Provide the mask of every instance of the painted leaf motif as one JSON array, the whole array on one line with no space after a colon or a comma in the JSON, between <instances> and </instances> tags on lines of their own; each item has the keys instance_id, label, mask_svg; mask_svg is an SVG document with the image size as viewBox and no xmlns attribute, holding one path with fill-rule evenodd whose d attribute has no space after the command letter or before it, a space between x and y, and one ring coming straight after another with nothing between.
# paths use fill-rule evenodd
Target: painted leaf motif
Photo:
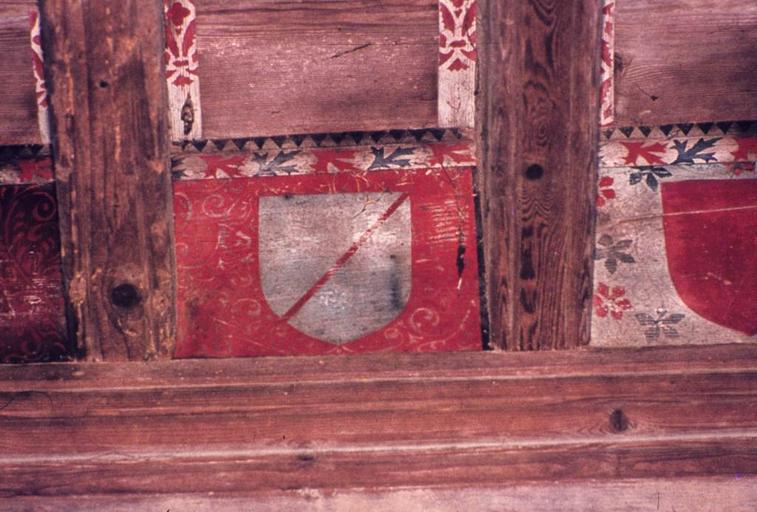
<instances>
[{"instance_id":1,"label":"painted leaf motif","mask_svg":"<svg viewBox=\"0 0 757 512\"><path fill-rule=\"evenodd\" d=\"M241 168L247 159L244 155L240 156L229 157L227 158L222 155L207 155L202 157L207 166L204 172L204 177L218 177L219 171L229 177L236 177L241 176L242 172Z\"/></svg>"},{"instance_id":2,"label":"painted leaf motif","mask_svg":"<svg viewBox=\"0 0 757 512\"><path fill-rule=\"evenodd\" d=\"M296 172L296 166L292 165L284 165L296 157L301 152L297 150L292 152L280 151L272 160L268 161L268 154L264 153L263 154L257 153L253 153L253 159L255 163L259 164L260 168L257 174L265 176L272 176L284 173L289 174Z\"/></svg>"},{"instance_id":3,"label":"painted leaf motif","mask_svg":"<svg viewBox=\"0 0 757 512\"><path fill-rule=\"evenodd\" d=\"M367 169L370 170L380 168L401 167L406 167L410 165L410 159L401 157L414 155L414 148L398 148L386 157L384 147L378 148L372 147L371 150L375 159Z\"/></svg>"},{"instance_id":4,"label":"painted leaf motif","mask_svg":"<svg viewBox=\"0 0 757 512\"><path fill-rule=\"evenodd\" d=\"M473 30L475 23L477 8L477 3L474 1L470 6L467 11L463 20L462 29L462 34L467 34Z\"/></svg>"},{"instance_id":5,"label":"painted leaf motif","mask_svg":"<svg viewBox=\"0 0 757 512\"><path fill-rule=\"evenodd\" d=\"M732 153L734 160L742 160L757 159L757 136L753 137L745 137L736 139L738 147L737 150Z\"/></svg>"},{"instance_id":6,"label":"painted leaf motif","mask_svg":"<svg viewBox=\"0 0 757 512\"><path fill-rule=\"evenodd\" d=\"M707 140L700 138L691 148L687 148L688 144L688 141L674 141L675 148L679 155L673 163L675 164L684 163L694 163L694 159L699 159L708 162L716 160L714 152L704 153L704 151L713 148L714 144L722 138L714 138Z\"/></svg>"},{"instance_id":7,"label":"painted leaf motif","mask_svg":"<svg viewBox=\"0 0 757 512\"><path fill-rule=\"evenodd\" d=\"M442 22L445 29L450 32L454 33L455 27L455 22L453 14L449 10L447 6L443 3L439 3Z\"/></svg>"},{"instance_id":8,"label":"painted leaf motif","mask_svg":"<svg viewBox=\"0 0 757 512\"><path fill-rule=\"evenodd\" d=\"M647 164L664 163L662 156L666 151L666 146L662 143L656 143L646 146L645 147L646 141L637 142L632 141L628 142L621 142L621 144L625 146L628 151L628 153L625 158L625 165L639 165L639 159L644 159Z\"/></svg>"},{"instance_id":9,"label":"painted leaf motif","mask_svg":"<svg viewBox=\"0 0 757 512\"><path fill-rule=\"evenodd\" d=\"M194 19L188 25L185 32L182 43L182 51L184 56L189 56L190 52L195 40L196 22Z\"/></svg>"},{"instance_id":10,"label":"painted leaf motif","mask_svg":"<svg viewBox=\"0 0 757 512\"><path fill-rule=\"evenodd\" d=\"M429 165L444 165L446 157L457 163L473 162L470 145L466 143L459 143L457 144L434 144L429 147L432 152L432 156L429 160Z\"/></svg>"},{"instance_id":11,"label":"painted leaf motif","mask_svg":"<svg viewBox=\"0 0 757 512\"><path fill-rule=\"evenodd\" d=\"M176 39L175 32L173 28L170 23L166 23L165 26L166 46L171 55L176 58L180 57L179 47Z\"/></svg>"},{"instance_id":12,"label":"painted leaf motif","mask_svg":"<svg viewBox=\"0 0 757 512\"><path fill-rule=\"evenodd\" d=\"M316 174L329 172L332 165L336 170L341 172L348 171L357 171L360 169L355 166L354 158L358 152L351 150L345 150L320 149L313 150L313 154L317 159L316 163L311 167Z\"/></svg>"}]
</instances>

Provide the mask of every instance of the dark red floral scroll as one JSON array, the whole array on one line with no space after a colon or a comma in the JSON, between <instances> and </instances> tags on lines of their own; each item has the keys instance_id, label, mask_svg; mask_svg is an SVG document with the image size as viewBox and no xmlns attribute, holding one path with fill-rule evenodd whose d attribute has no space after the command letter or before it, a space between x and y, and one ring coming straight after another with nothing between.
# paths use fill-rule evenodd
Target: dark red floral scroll
<instances>
[{"instance_id":1,"label":"dark red floral scroll","mask_svg":"<svg viewBox=\"0 0 757 512\"><path fill-rule=\"evenodd\" d=\"M56 202L52 184L42 185L0 186L0 363L50 361L70 358L71 350L66 339L60 256L60 245Z\"/></svg>"}]
</instances>

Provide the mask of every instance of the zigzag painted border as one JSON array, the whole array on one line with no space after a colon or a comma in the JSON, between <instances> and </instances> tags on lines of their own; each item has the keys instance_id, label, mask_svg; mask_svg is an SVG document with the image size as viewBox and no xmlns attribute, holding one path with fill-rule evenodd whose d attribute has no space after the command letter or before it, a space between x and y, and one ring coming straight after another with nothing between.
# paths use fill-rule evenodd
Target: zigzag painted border
<instances>
[{"instance_id":1,"label":"zigzag painted border","mask_svg":"<svg viewBox=\"0 0 757 512\"><path fill-rule=\"evenodd\" d=\"M733 121L715 122L683 123L654 126L634 126L608 129L602 130L602 142L607 141L635 139L649 139L664 140L683 137L726 136L744 136L757 135L757 120L751 121Z\"/></svg>"}]
</instances>

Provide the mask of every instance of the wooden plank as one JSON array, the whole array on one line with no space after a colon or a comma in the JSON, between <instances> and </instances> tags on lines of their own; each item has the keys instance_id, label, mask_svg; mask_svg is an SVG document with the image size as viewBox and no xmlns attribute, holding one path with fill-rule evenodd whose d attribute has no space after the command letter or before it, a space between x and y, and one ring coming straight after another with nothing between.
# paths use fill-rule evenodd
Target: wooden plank
<instances>
[{"instance_id":1,"label":"wooden plank","mask_svg":"<svg viewBox=\"0 0 757 512\"><path fill-rule=\"evenodd\" d=\"M546 3L534 1L482 2L481 45L479 51L480 85L479 108L479 163L487 294L492 345L510 350L530 350L567 348L588 343L592 269L593 205L599 118L599 102L600 10L596 1Z\"/></svg>"},{"instance_id":2,"label":"wooden plank","mask_svg":"<svg viewBox=\"0 0 757 512\"><path fill-rule=\"evenodd\" d=\"M116 2L74 3L63 0L52 0L43 3L42 33L52 105L57 195L59 200L64 275L71 327L75 327L78 342L91 360L118 360L150 358L171 353L174 335L174 273L165 77L162 66L162 12L158 3L150 0L132 0Z\"/></svg>"},{"instance_id":3,"label":"wooden plank","mask_svg":"<svg viewBox=\"0 0 757 512\"><path fill-rule=\"evenodd\" d=\"M755 51L757 44L757 3L740 0L723 0L716 2L705 0L631 0L618 2L616 17L616 126L665 124L679 122L714 121L757 118L757 83L754 79Z\"/></svg>"},{"instance_id":4,"label":"wooden plank","mask_svg":"<svg viewBox=\"0 0 757 512\"><path fill-rule=\"evenodd\" d=\"M498 485L506 483L586 479L600 480L757 474L757 405L755 347L721 347L715 349L599 352L575 351L571 368L548 354L482 354L406 358L371 356L333 360L316 358L92 365L58 364L37 367L33 379L24 379L35 367L1 368L0 491L5 495L77 495L93 493L159 493L254 492L294 489L392 488L397 486ZM518 367L528 369L526 375L510 375ZM405 361L416 361L403 370L397 367ZM638 371L622 371L637 365Z\"/></svg>"},{"instance_id":5,"label":"wooden plank","mask_svg":"<svg viewBox=\"0 0 757 512\"><path fill-rule=\"evenodd\" d=\"M437 72L439 33L437 0L321 0L316 2L256 0L230 2L226 0L203 0L197 3L198 47L202 55L199 76L202 83L203 135L208 138L223 138L259 135L428 127L437 125Z\"/></svg>"},{"instance_id":6,"label":"wooden plank","mask_svg":"<svg viewBox=\"0 0 757 512\"><path fill-rule=\"evenodd\" d=\"M297 383L363 380L382 381L416 381L422 377L425 381L483 379L520 381L544 376L561 377L603 377L633 374L653 374L663 376L717 372L749 371L756 368L757 344L694 347L655 347L608 350L584 349L572 351L532 353L466 352L451 354L371 354L352 357L317 357L163 361L144 363L95 365L82 363L11 366L0 366L0 390L7 392L90 389L95 388L118 388L124 390L169 387L180 385L213 386L242 386L256 384L292 383L295 375Z\"/></svg>"},{"instance_id":7,"label":"wooden plank","mask_svg":"<svg viewBox=\"0 0 757 512\"><path fill-rule=\"evenodd\" d=\"M35 510L42 512L63 512L83 510L114 512L169 510L203 512L234 512L253 509L258 512L277 512L283 510L315 509L327 512L352 512L358 510L381 512L400 511L411 512L432 510L436 512L458 512L463 509L483 512L585 512L589 510L620 512L647 512L651 510L701 512L724 510L731 512L752 512L757 496L757 477L736 478L671 478L655 480L621 480L609 482L560 482L529 485L443 489L436 488L345 491L322 491L314 489L299 491L237 495L138 495L59 497L17 497L2 503L8 512Z\"/></svg>"},{"instance_id":8,"label":"wooden plank","mask_svg":"<svg viewBox=\"0 0 757 512\"><path fill-rule=\"evenodd\" d=\"M23 144L41 143L37 115L37 104L35 94L35 79L33 71L30 37L30 13L36 9L36 2L32 0L1 0L0 5L0 49L3 55L3 63L0 67L0 139L0 145Z\"/></svg>"}]
</instances>

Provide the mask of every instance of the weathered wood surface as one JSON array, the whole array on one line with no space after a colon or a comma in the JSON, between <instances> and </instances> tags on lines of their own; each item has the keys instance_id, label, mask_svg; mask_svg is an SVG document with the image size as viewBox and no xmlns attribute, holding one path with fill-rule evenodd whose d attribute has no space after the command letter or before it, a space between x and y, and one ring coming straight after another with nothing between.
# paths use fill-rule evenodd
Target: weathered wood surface
<instances>
[{"instance_id":1,"label":"weathered wood surface","mask_svg":"<svg viewBox=\"0 0 757 512\"><path fill-rule=\"evenodd\" d=\"M593 223L599 117L600 10L597 1L555 2L530 1L482 1L479 56L480 82L479 110L480 130L479 164L487 297L489 309L491 344L510 350L530 350L568 348L588 343L591 290Z\"/></svg>"},{"instance_id":2,"label":"weathered wood surface","mask_svg":"<svg viewBox=\"0 0 757 512\"><path fill-rule=\"evenodd\" d=\"M0 145L41 143L37 118L37 107L35 95L35 81L33 73L30 37L30 13L36 6L35 0L1 0L0 5L0 50L3 56L3 61L0 69Z\"/></svg>"},{"instance_id":3,"label":"weathered wood surface","mask_svg":"<svg viewBox=\"0 0 757 512\"><path fill-rule=\"evenodd\" d=\"M439 46L438 0L323 0L315 2L255 0L229 2L225 0L203 0L197 2L198 42L200 57L199 74L202 86L204 136L209 138L298 133L436 126L437 122L437 69Z\"/></svg>"},{"instance_id":4,"label":"weathered wood surface","mask_svg":"<svg viewBox=\"0 0 757 512\"><path fill-rule=\"evenodd\" d=\"M171 362L90 365L70 364L1 368L0 491L5 495L78 495L82 494L244 492L305 489L393 488L398 486L493 485L519 482L588 479L603 480L757 474L757 371L754 346L728 346L719 348L523 354L478 353L424 356L383 356Z\"/></svg>"},{"instance_id":5,"label":"weathered wood surface","mask_svg":"<svg viewBox=\"0 0 757 512\"><path fill-rule=\"evenodd\" d=\"M684 511L689 512L752 512L757 498L757 477L733 478L673 478L654 480L624 480L613 482L562 482L550 484L467 488L463 489L395 489L383 491L333 491L309 490L242 495L136 495L69 497L21 497L5 500L2 504L8 512L35 510L41 512L66 512L82 510L109 512L155 511L232 512L251 510L258 512L274 512L294 510L317 510L327 512L369 511L374 512L416 511L455 512L470 510L481 512L583 512L591 511L614 512Z\"/></svg>"},{"instance_id":6,"label":"weathered wood surface","mask_svg":"<svg viewBox=\"0 0 757 512\"><path fill-rule=\"evenodd\" d=\"M174 269L165 78L162 65L163 29L161 6L152 0L76 3L63 0L50 0L43 3L42 32L52 104L56 182L59 201L64 277L72 330L90 360L118 360L150 358L171 353L174 336Z\"/></svg>"},{"instance_id":7,"label":"weathered wood surface","mask_svg":"<svg viewBox=\"0 0 757 512\"><path fill-rule=\"evenodd\" d=\"M616 61L615 74L616 126L665 124L677 122L712 121L757 118L757 82L754 77L757 63L757 2L742 0L628 0L617 2L616 23Z\"/></svg>"}]
</instances>

